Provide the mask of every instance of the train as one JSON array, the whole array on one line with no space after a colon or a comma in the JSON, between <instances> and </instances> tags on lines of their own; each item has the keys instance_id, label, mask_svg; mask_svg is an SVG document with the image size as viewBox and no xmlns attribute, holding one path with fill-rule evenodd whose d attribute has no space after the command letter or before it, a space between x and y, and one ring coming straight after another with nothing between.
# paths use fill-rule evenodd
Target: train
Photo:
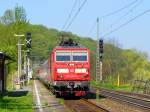
<instances>
[{"instance_id":1,"label":"train","mask_svg":"<svg viewBox=\"0 0 150 112\"><path fill-rule=\"evenodd\" d=\"M69 40L64 40L60 42L58 46L55 47L49 55L48 60L39 67L37 75L38 79L40 79L48 88L52 90L53 93L57 96L65 96L70 95L79 96L83 96L87 94L89 90L90 82L90 52L88 48L82 46L75 42L71 39L67 39Z\"/></svg>"}]
</instances>

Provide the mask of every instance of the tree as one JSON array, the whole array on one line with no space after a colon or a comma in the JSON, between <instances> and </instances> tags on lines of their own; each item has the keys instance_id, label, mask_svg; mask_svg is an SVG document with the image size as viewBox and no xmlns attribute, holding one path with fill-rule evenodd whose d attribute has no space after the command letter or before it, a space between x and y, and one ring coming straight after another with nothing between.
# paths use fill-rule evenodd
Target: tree
<instances>
[{"instance_id":1,"label":"tree","mask_svg":"<svg viewBox=\"0 0 150 112\"><path fill-rule=\"evenodd\" d=\"M6 10L1 18L1 23L5 24L6 25L10 25L12 23L16 23L14 22L21 23L19 22L26 23L27 23L26 13L24 8L20 6L17 5L14 9L10 9Z\"/></svg>"},{"instance_id":2,"label":"tree","mask_svg":"<svg viewBox=\"0 0 150 112\"><path fill-rule=\"evenodd\" d=\"M12 28L16 31L14 32L18 34L21 33L26 33L27 28L26 30L26 28L29 22L28 21L26 17L26 13L24 8L20 6L16 6L14 9L15 23L14 21Z\"/></svg>"},{"instance_id":3,"label":"tree","mask_svg":"<svg viewBox=\"0 0 150 112\"><path fill-rule=\"evenodd\" d=\"M115 79L120 71L122 66L122 61L123 63L122 58L122 50L119 45L119 43L114 39L112 39L107 42L105 42L104 49L103 64L103 75L105 79L109 78L111 74L111 77Z\"/></svg>"},{"instance_id":4,"label":"tree","mask_svg":"<svg viewBox=\"0 0 150 112\"><path fill-rule=\"evenodd\" d=\"M16 21L15 20L15 19L13 10L9 9L5 11L3 16L1 18L1 23L6 24L4 25L8 25Z\"/></svg>"}]
</instances>

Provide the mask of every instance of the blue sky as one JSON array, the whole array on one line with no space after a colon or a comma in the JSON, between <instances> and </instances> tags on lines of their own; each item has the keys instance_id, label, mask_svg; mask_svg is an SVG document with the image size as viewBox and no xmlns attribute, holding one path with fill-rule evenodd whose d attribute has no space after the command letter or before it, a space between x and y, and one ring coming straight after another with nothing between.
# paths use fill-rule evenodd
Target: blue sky
<instances>
[{"instance_id":1,"label":"blue sky","mask_svg":"<svg viewBox=\"0 0 150 112\"><path fill-rule=\"evenodd\" d=\"M75 1L75 0L5 0L0 0L0 16L2 16L5 10L14 8L16 4L17 4L24 7L26 11L28 19L29 19L32 24L41 24L46 26L49 28L55 28L59 30L61 30ZM70 31L81 36L89 36L93 38L94 39L96 39L96 27L90 34L89 32L91 28L96 20L97 17L101 17L111 12L121 8L136 0L87 0L86 4L84 6L73 23L69 28L68 31ZM128 49L129 48L133 48L138 49L138 50L147 52L150 55L150 12L149 12L135 20L126 26L115 32L103 38L106 40L109 40L109 38L114 38L121 44L122 48ZM106 18L100 19L100 36L108 32L134 17L137 15L150 8L150 0L137 0L137 2L129 7L113 15ZM76 0L77 3L73 14L77 11L79 7L84 0ZM111 27L112 23L116 24ZM124 16L127 12L128 14L129 15Z\"/></svg>"}]
</instances>

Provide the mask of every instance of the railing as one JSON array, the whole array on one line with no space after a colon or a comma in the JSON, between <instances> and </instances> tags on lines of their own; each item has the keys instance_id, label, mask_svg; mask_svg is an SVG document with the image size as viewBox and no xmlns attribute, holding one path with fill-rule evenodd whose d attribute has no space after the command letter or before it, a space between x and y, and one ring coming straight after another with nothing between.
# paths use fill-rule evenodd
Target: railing
<instances>
[{"instance_id":1,"label":"railing","mask_svg":"<svg viewBox=\"0 0 150 112\"><path fill-rule=\"evenodd\" d=\"M147 94L150 95L150 80L135 80L133 84L133 87L132 92L139 93Z\"/></svg>"}]
</instances>

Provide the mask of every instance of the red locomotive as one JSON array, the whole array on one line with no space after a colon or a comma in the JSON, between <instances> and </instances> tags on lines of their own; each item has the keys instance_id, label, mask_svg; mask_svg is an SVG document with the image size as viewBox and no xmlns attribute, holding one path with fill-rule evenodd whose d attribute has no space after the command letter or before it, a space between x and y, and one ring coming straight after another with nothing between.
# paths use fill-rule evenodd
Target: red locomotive
<instances>
[{"instance_id":1,"label":"red locomotive","mask_svg":"<svg viewBox=\"0 0 150 112\"><path fill-rule=\"evenodd\" d=\"M74 94L76 96L82 96L86 94L86 91L87 93L89 89L90 73L90 54L88 49L84 47L82 47L70 39L71 40L63 41L58 46L54 48L48 60L42 65L38 71L38 77L47 85L53 90L56 95L62 96L70 94Z\"/></svg>"}]
</instances>

